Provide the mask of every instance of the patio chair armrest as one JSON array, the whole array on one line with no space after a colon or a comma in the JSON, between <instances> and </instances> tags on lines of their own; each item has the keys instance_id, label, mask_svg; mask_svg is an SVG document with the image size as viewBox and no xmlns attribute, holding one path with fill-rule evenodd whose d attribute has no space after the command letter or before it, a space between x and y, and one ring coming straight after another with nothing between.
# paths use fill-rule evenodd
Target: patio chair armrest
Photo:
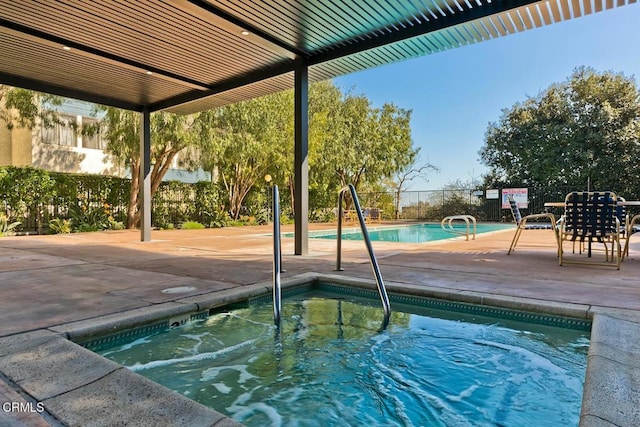
<instances>
[{"instance_id":1,"label":"patio chair armrest","mask_svg":"<svg viewBox=\"0 0 640 427\"><path fill-rule=\"evenodd\" d=\"M529 220L543 219L545 218L549 219L554 225L556 222L555 217L553 214L549 213L541 213L539 214L531 214L527 215L522 218L522 223L523 225Z\"/></svg>"},{"instance_id":2,"label":"patio chair armrest","mask_svg":"<svg viewBox=\"0 0 640 427\"><path fill-rule=\"evenodd\" d=\"M634 224L639 223L640 223L640 214L634 216L629 220L627 215L627 221L626 225L627 229L627 236L629 236L635 232L639 232L640 231L636 225Z\"/></svg>"},{"instance_id":3,"label":"patio chair armrest","mask_svg":"<svg viewBox=\"0 0 640 427\"><path fill-rule=\"evenodd\" d=\"M523 217L519 225L519 227L523 228L527 228L527 221L530 220L542 219L546 219L550 220L550 224L551 229L557 229L557 223L553 214L549 213L541 213L539 214L533 214L527 215Z\"/></svg>"}]
</instances>

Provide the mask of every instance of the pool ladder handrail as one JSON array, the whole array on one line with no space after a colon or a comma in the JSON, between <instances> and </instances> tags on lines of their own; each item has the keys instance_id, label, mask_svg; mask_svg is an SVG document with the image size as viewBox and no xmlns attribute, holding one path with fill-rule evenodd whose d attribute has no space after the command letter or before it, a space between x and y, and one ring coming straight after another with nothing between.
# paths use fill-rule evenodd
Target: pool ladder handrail
<instances>
[{"instance_id":1,"label":"pool ladder handrail","mask_svg":"<svg viewBox=\"0 0 640 427\"><path fill-rule=\"evenodd\" d=\"M472 240L475 240L476 236L477 228L477 222L475 218L471 215L454 215L445 217L441 222L441 228L445 231L466 236L466 240L469 241L470 229L470 220L473 225L473 236ZM453 226L453 220L461 220L465 221L466 225L466 232L464 233L455 229ZM448 222L448 226L445 226L445 222Z\"/></svg>"},{"instance_id":2,"label":"pool ladder handrail","mask_svg":"<svg viewBox=\"0 0 640 427\"><path fill-rule=\"evenodd\" d=\"M366 224L354 186L350 184L339 191L337 219L338 221L337 238L337 252L336 271L343 271L341 264L341 253L343 205L344 194L348 191L350 192L358 218L361 230L369 256L372 269L383 308L385 316L382 329L385 329L388 324L391 313L389 299L374 251L371 242Z\"/></svg>"},{"instance_id":3,"label":"pool ladder handrail","mask_svg":"<svg viewBox=\"0 0 640 427\"><path fill-rule=\"evenodd\" d=\"M272 189L273 215L273 300L274 322L277 328L279 328L281 323L281 305L282 301L281 280L280 275L282 271L281 233L280 230L280 206L278 185L274 185Z\"/></svg>"}]
</instances>

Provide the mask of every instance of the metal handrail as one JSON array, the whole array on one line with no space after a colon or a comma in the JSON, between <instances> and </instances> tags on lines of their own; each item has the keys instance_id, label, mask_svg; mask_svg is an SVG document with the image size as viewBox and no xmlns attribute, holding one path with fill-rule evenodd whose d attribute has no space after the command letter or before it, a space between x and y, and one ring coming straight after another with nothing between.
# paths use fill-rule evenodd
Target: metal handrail
<instances>
[{"instance_id":1,"label":"metal handrail","mask_svg":"<svg viewBox=\"0 0 640 427\"><path fill-rule=\"evenodd\" d=\"M377 287L381 300L385 315L382 329L386 328L391 314L389 299L386 290L372 245L365 221L356 192L355 188L351 183L340 190L338 202L338 219L337 242L337 261L336 270L342 271L341 264L342 219L343 215L343 199L344 193L348 190L351 194L363 236L368 252L372 269L376 282Z\"/></svg>"},{"instance_id":2,"label":"metal handrail","mask_svg":"<svg viewBox=\"0 0 640 427\"><path fill-rule=\"evenodd\" d=\"M273 189L273 300L274 322L279 329L281 321L281 304L282 300L281 283L280 275L282 271L281 239L280 224L280 207L278 186L274 184Z\"/></svg>"},{"instance_id":3,"label":"metal handrail","mask_svg":"<svg viewBox=\"0 0 640 427\"><path fill-rule=\"evenodd\" d=\"M475 240L477 229L477 223L475 217L468 215L455 215L445 217L441 222L441 228L446 231L456 234L465 235L467 241L469 240L470 230L470 219L473 224L473 240ZM466 225L466 233L459 231L454 229L453 224L453 220L461 220L465 221ZM445 226L445 222L449 221L448 222L448 226Z\"/></svg>"}]
</instances>

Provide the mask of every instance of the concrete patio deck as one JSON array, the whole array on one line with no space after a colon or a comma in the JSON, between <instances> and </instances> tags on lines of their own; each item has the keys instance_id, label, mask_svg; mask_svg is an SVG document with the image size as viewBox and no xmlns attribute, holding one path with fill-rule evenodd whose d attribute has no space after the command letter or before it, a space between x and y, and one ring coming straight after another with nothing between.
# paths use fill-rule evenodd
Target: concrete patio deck
<instances>
[{"instance_id":1,"label":"concrete patio deck","mask_svg":"<svg viewBox=\"0 0 640 427\"><path fill-rule=\"evenodd\" d=\"M153 231L151 242L139 242L139 231L126 231L46 236L29 236L0 238L0 405L0 425L235 425L230 419L172 392L94 354L69 341L117 327L147 322L155 317L198 311L238 294L265 291L271 281L272 245L269 226L196 230ZM473 242L459 239L421 244L373 242L386 285L415 289L425 294L460 300L538 310L556 307L558 311L594 318L581 420L583 426L640 426L640 267L640 237L632 238L631 250L620 269L577 265L558 266L553 233L541 230L524 232L515 254L505 255L513 234L513 230L479 235ZM293 239L283 237L283 281L323 274L372 280L372 274L363 242L343 241L343 272L335 272L335 240L310 239L308 256L293 256ZM180 293L162 292L179 286L190 290ZM312 225L312 229L335 228L331 225ZM282 231L292 231L292 226L285 226Z\"/></svg>"}]
</instances>

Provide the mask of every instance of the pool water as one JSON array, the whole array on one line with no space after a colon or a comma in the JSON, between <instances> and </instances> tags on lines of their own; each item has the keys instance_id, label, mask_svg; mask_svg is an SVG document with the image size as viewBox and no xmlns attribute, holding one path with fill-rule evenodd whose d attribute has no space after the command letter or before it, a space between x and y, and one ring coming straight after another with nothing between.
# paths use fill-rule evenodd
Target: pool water
<instances>
[{"instance_id":1,"label":"pool water","mask_svg":"<svg viewBox=\"0 0 640 427\"><path fill-rule=\"evenodd\" d=\"M394 304L389 328L380 332L383 314L376 301L313 291L284 301L281 329L274 328L272 304L265 303L224 310L183 326L149 334L129 342L99 349L100 354L192 399L209 406L248 426L282 425L311 426L319 425L384 426L388 425L479 426L578 425L590 332L584 328L571 329L400 304Z\"/></svg>"},{"instance_id":2,"label":"pool water","mask_svg":"<svg viewBox=\"0 0 640 427\"><path fill-rule=\"evenodd\" d=\"M424 223L406 226L396 227L373 227L368 229L369 234L372 241L396 242L405 243L420 243L460 237L460 234L450 232L442 229L441 224ZM479 234L489 232L509 229L514 230L513 224L478 224L476 233ZM354 230L350 228L342 231L342 240L362 240L362 234L359 228ZM314 238L333 239L337 239L337 230L329 231L314 231L309 233L309 237ZM453 224L453 228L464 235L466 231L466 224L457 222ZM293 237L293 233L285 233L284 237ZM472 223L470 226L470 236L474 232Z\"/></svg>"}]
</instances>

